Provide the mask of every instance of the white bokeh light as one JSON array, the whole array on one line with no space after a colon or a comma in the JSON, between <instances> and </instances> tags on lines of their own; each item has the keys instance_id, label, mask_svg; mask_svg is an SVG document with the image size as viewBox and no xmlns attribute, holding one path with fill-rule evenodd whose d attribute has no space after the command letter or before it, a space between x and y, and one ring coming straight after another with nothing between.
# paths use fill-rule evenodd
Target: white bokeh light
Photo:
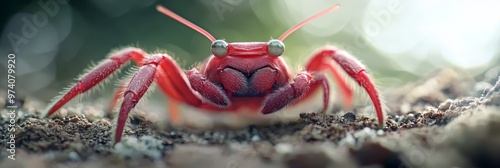
<instances>
[{"instance_id":1,"label":"white bokeh light","mask_svg":"<svg viewBox=\"0 0 500 168\"><path fill-rule=\"evenodd\" d=\"M499 51L500 27L500 14L498 14L498 6L500 6L500 1L495 1L496 5L489 3L484 3L487 1L475 1L474 3L466 1L455 2L453 7L449 8L450 13L454 13L446 20L446 27L435 32L434 36L438 38L443 56L449 61L460 67L476 67L488 63Z\"/></svg>"},{"instance_id":2,"label":"white bokeh light","mask_svg":"<svg viewBox=\"0 0 500 168\"><path fill-rule=\"evenodd\" d=\"M491 65L491 60L499 55L500 35L500 15L498 11L500 1L490 0L481 1L463 0L454 0L434 1L430 0L412 1L387 0L383 1L361 1L357 3L348 1L317 1L313 0L308 2L285 1L277 1L273 2L282 18L288 25L292 25L323 8L332 4L338 3L342 4L341 10L335 11L335 14L325 16L301 29L308 34L326 37L341 31L353 33L359 36L383 55L389 57L401 66L406 71L418 71L418 65L431 60L435 66L442 67L447 64L462 68L480 68L482 72ZM363 2L367 5L358 4Z\"/></svg>"},{"instance_id":3,"label":"white bokeh light","mask_svg":"<svg viewBox=\"0 0 500 168\"><path fill-rule=\"evenodd\" d=\"M500 6L500 1L469 1L465 0L457 1L442 1L436 2L435 1L411 1L402 3L401 12L391 15L390 23L373 38L374 34L364 32L366 37L371 43L375 47L382 52L394 57L395 60L404 64L406 57L401 55L411 56L416 60L423 60L428 58L429 50L439 51L440 55L451 64L463 68L471 68L481 66L489 63L495 54L499 53L498 46L500 34L500 15L496 14L496 6ZM370 13L374 11L379 12L385 9L379 4L385 4L378 1L372 3L369 10L366 14L364 23L370 23L370 17L374 17Z\"/></svg>"}]
</instances>

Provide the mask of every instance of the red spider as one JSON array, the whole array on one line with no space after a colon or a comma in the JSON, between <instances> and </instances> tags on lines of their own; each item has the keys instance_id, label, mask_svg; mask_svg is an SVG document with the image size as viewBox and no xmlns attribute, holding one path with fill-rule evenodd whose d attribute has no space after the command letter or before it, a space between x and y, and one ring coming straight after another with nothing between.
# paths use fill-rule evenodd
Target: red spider
<instances>
[{"instance_id":1,"label":"red spider","mask_svg":"<svg viewBox=\"0 0 500 168\"><path fill-rule=\"evenodd\" d=\"M327 109L329 101L329 83L326 78L325 71L331 72L345 99L345 105L350 106L352 98L352 91L335 67L340 66L348 75L356 80L368 93L375 108L380 126L383 126L383 113L380 98L372 80L367 73L364 66L357 59L345 52L330 46L326 47L315 53L306 65L305 70L300 73L294 79L282 56L285 47L282 41L293 32L309 22L339 7L337 4L303 21L290 29L277 39L273 39L268 42L238 42L228 43L223 40L216 40L213 36L203 29L161 6L156 7L158 11L178 21L202 34L212 41L211 48L212 55L200 65L184 73L172 57L166 54L159 54L149 55L140 49L136 48L126 48L111 54L110 58L105 60L92 70L82 76L75 85L68 90L63 96L54 100L52 105L47 108L44 116L49 116L77 95L87 91L116 71L123 65L131 60L135 61L140 67L127 85L123 85L118 88L111 105L113 108L119 99L123 98L118 117L116 131L114 137L115 142L119 142L129 113L136 105L154 81L159 87L171 100L169 109L174 121L178 113L176 102L182 102L191 106L211 111L237 111L244 107L266 114L275 112L290 104L294 104L309 96L318 89L323 89L323 109Z\"/></svg>"}]
</instances>

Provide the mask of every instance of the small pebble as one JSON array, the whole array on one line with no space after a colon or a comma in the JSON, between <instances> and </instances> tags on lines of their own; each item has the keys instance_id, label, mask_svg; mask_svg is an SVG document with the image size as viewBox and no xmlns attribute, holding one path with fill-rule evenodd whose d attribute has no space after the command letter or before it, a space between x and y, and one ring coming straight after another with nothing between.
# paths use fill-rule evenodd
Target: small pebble
<instances>
[{"instance_id":1,"label":"small pebble","mask_svg":"<svg viewBox=\"0 0 500 168\"><path fill-rule=\"evenodd\" d=\"M259 135L253 135L251 139L251 141L260 141L261 139Z\"/></svg>"},{"instance_id":2,"label":"small pebble","mask_svg":"<svg viewBox=\"0 0 500 168\"><path fill-rule=\"evenodd\" d=\"M73 161L79 161L80 159L80 158L79 154L74 151L73 151L68 154L68 158Z\"/></svg>"},{"instance_id":3,"label":"small pebble","mask_svg":"<svg viewBox=\"0 0 500 168\"><path fill-rule=\"evenodd\" d=\"M378 130L377 133L378 136L382 136L384 133L384 131L382 130Z\"/></svg>"},{"instance_id":4,"label":"small pebble","mask_svg":"<svg viewBox=\"0 0 500 168\"><path fill-rule=\"evenodd\" d=\"M390 128L392 131L397 131L398 127L395 125L391 125Z\"/></svg>"},{"instance_id":5,"label":"small pebble","mask_svg":"<svg viewBox=\"0 0 500 168\"><path fill-rule=\"evenodd\" d=\"M414 114L409 114L408 113L407 118L409 121L414 121L415 119L415 118Z\"/></svg>"},{"instance_id":6,"label":"small pebble","mask_svg":"<svg viewBox=\"0 0 500 168\"><path fill-rule=\"evenodd\" d=\"M449 99L447 100L446 101L441 103L438 107L438 110L441 111L445 111L449 109L450 109L453 104L453 101Z\"/></svg>"},{"instance_id":7,"label":"small pebble","mask_svg":"<svg viewBox=\"0 0 500 168\"><path fill-rule=\"evenodd\" d=\"M354 113L350 112L349 112L343 115L343 117L344 119L350 122L352 122L356 121L356 115Z\"/></svg>"},{"instance_id":8,"label":"small pebble","mask_svg":"<svg viewBox=\"0 0 500 168\"><path fill-rule=\"evenodd\" d=\"M280 143L275 145L275 150L279 153L288 153L292 152L293 148L293 146L291 144L287 143Z\"/></svg>"}]
</instances>

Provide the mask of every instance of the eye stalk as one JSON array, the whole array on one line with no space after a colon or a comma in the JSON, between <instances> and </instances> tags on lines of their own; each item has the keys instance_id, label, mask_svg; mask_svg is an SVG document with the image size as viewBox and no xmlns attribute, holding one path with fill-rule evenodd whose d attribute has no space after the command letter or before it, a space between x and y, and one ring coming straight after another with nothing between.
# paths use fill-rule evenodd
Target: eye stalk
<instances>
[{"instance_id":1,"label":"eye stalk","mask_svg":"<svg viewBox=\"0 0 500 168\"><path fill-rule=\"evenodd\" d=\"M271 56L276 56L276 57L280 56L284 53L285 47L285 46L282 41L281 41L277 39L273 39L268 42L268 54L273 55Z\"/></svg>"},{"instance_id":2,"label":"eye stalk","mask_svg":"<svg viewBox=\"0 0 500 168\"><path fill-rule=\"evenodd\" d=\"M228 43L223 40L216 40L212 43L211 47L211 51L214 56L221 57L226 56L226 55L228 52Z\"/></svg>"}]
</instances>

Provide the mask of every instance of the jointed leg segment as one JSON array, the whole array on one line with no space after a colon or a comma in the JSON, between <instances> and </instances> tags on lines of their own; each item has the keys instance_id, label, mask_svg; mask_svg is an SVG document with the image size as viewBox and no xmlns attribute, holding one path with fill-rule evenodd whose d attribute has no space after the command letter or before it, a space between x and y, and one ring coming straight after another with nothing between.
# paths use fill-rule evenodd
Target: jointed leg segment
<instances>
[{"instance_id":1,"label":"jointed leg segment","mask_svg":"<svg viewBox=\"0 0 500 168\"><path fill-rule=\"evenodd\" d=\"M106 60L101 63L91 71L81 77L77 83L68 90L68 91L46 110L43 115L48 116L52 114L60 108L69 101L79 94L83 93L87 91L111 75L112 73L117 71L120 67L126 63L131 59L140 64L145 56L146 55L141 49L135 48L127 48L114 53L113 53L110 58Z\"/></svg>"},{"instance_id":2,"label":"jointed leg segment","mask_svg":"<svg viewBox=\"0 0 500 168\"><path fill-rule=\"evenodd\" d=\"M346 81L342 78L340 76L335 67L335 64L333 64L332 60L336 62L348 75L357 81L357 83L365 89L370 97L375 108L380 127L384 125L384 120L381 99L377 90L374 83L366 71L365 67L355 58L346 52L337 49L333 47L328 47L315 54L308 64L306 68L308 71L312 71L329 70L333 75L341 90L345 97L346 101L346 105L350 106L352 98L352 90L348 86Z\"/></svg>"},{"instance_id":3,"label":"jointed leg segment","mask_svg":"<svg viewBox=\"0 0 500 168\"><path fill-rule=\"evenodd\" d=\"M123 94L123 101L119 113L117 125L115 133L114 138L116 142L120 141L123 131L128 115L132 108L134 108L138 102L146 92L151 84L155 78L156 73L158 65L162 60L162 55L157 55L147 59L137 72L132 78L126 89Z\"/></svg>"},{"instance_id":4,"label":"jointed leg segment","mask_svg":"<svg viewBox=\"0 0 500 168\"><path fill-rule=\"evenodd\" d=\"M190 83L194 90L197 91L211 103L217 106L224 107L230 106L229 105L230 101L226 94L220 87L209 81L199 72L195 69L191 69L187 74Z\"/></svg>"},{"instance_id":5,"label":"jointed leg segment","mask_svg":"<svg viewBox=\"0 0 500 168\"><path fill-rule=\"evenodd\" d=\"M352 98L353 94L351 89L345 80L341 76L336 67L338 65L351 77L357 81L357 83L365 89L373 102L377 115L380 126L383 126L384 122L382 107L382 103L378 92L375 87L374 83L367 73L364 66L355 58L345 52L332 47L326 47L314 55L306 66L306 72L302 72L295 78L293 83L286 85L269 95L263 106L262 113L266 114L274 112L284 107L291 102L310 91L321 84L324 91L324 109L327 109L329 98L329 85L323 73L319 73L325 71L331 72L344 97L345 104L347 107L351 106Z\"/></svg>"},{"instance_id":6,"label":"jointed leg segment","mask_svg":"<svg viewBox=\"0 0 500 168\"><path fill-rule=\"evenodd\" d=\"M266 101L264 101L263 107L261 112L264 114L268 114L276 111L281 109L293 101L298 99L306 94L318 86L322 86L324 91L323 100L324 98L324 109L327 109L328 105L329 97L329 86L326 79L323 74L319 73L311 74L306 71L300 73L294 78L294 82L290 84L287 84L267 97Z\"/></svg>"}]
</instances>

